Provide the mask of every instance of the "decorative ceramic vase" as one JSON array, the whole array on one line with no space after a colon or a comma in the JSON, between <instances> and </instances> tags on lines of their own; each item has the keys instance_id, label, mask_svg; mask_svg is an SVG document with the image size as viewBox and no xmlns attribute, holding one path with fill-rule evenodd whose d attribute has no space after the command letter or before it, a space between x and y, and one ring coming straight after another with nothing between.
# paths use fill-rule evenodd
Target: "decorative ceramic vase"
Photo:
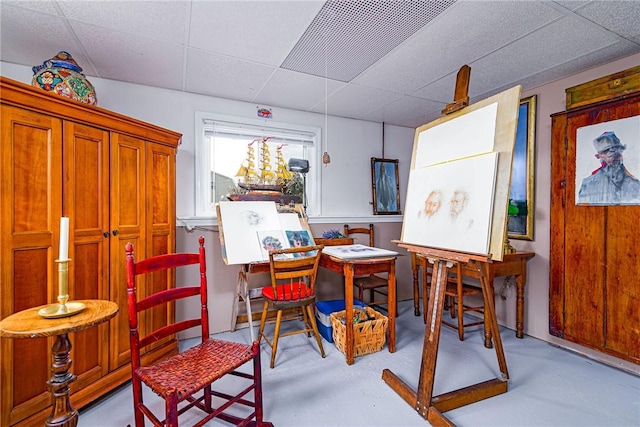
<instances>
[{"instance_id":1,"label":"decorative ceramic vase","mask_svg":"<svg viewBox=\"0 0 640 427\"><path fill-rule=\"evenodd\" d=\"M57 55L46 61L42 65L32 67L34 74L32 81L32 86L40 88L44 90L57 93L59 95L92 105L96 105L97 101L94 86L90 83L82 72L82 69L76 62L68 52L60 51Z\"/></svg>"}]
</instances>

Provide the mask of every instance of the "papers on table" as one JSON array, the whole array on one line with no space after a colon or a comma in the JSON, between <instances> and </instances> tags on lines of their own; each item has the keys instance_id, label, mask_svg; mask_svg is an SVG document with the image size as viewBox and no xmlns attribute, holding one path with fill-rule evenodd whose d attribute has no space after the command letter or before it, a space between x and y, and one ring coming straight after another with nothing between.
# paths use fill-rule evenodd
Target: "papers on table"
<instances>
[{"instance_id":1,"label":"papers on table","mask_svg":"<svg viewBox=\"0 0 640 427\"><path fill-rule=\"evenodd\" d=\"M325 246L322 253L333 256L337 258L346 259L370 258L383 257L393 257L399 254L396 252L379 248L371 247L359 244L355 244L351 245Z\"/></svg>"}]
</instances>

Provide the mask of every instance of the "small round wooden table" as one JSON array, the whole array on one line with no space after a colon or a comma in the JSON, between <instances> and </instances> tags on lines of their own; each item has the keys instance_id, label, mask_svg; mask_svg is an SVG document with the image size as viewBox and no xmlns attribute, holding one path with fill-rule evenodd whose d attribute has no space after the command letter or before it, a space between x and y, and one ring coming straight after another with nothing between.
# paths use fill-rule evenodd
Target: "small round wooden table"
<instances>
[{"instance_id":1,"label":"small round wooden table","mask_svg":"<svg viewBox=\"0 0 640 427\"><path fill-rule=\"evenodd\" d=\"M0 336L10 338L34 338L56 336L52 349L53 362L51 368L52 376L47 383L53 399L53 406L51 415L46 419L45 426L56 426L75 427L78 422L78 413L71 405L69 393L69 384L75 380L76 376L69 371L72 363L69 354L72 346L67 333L79 331L97 325L114 317L118 311L118 307L115 302L104 300L80 300L86 307L82 311L69 317L53 318L45 318L39 315L38 311L47 306L41 306L28 309L13 314L0 321Z\"/></svg>"}]
</instances>

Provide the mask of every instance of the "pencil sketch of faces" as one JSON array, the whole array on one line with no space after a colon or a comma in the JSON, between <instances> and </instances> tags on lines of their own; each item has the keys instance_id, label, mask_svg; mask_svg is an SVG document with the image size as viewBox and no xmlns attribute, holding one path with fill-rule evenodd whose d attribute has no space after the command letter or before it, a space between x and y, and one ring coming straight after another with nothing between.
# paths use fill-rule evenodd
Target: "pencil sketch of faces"
<instances>
[{"instance_id":1,"label":"pencil sketch of faces","mask_svg":"<svg viewBox=\"0 0 640 427\"><path fill-rule=\"evenodd\" d=\"M263 220L261 215L257 212L255 211L250 210L243 212L243 217L245 222L249 225L254 226L259 225L262 221Z\"/></svg>"},{"instance_id":2,"label":"pencil sketch of faces","mask_svg":"<svg viewBox=\"0 0 640 427\"><path fill-rule=\"evenodd\" d=\"M454 191L454 192L450 200L449 205L449 212L452 219L455 219L459 216L465 211L468 199L468 195L466 191L458 189Z\"/></svg>"},{"instance_id":3,"label":"pencil sketch of faces","mask_svg":"<svg viewBox=\"0 0 640 427\"><path fill-rule=\"evenodd\" d=\"M424 208L423 212L428 218L432 217L437 214L441 207L442 203L442 192L435 190L430 192L424 203Z\"/></svg>"}]
</instances>

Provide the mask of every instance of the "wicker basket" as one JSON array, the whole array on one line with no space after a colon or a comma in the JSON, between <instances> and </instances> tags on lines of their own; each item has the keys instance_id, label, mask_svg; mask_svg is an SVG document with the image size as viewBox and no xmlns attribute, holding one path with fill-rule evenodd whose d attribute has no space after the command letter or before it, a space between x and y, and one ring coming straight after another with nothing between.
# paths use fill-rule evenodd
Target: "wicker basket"
<instances>
[{"instance_id":1,"label":"wicker basket","mask_svg":"<svg viewBox=\"0 0 640 427\"><path fill-rule=\"evenodd\" d=\"M360 309L354 308L354 317L358 310L366 310L369 316L376 320L367 320L360 322L354 324L354 342L355 346L354 353L354 357L376 352L381 350L385 344L388 318L369 307L364 307ZM346 354L346 327L342 322L345 317L345 310L335 312L330 315L333 331L333 339L336 346L340 351Z\"/></svg>"}]
</instances>

